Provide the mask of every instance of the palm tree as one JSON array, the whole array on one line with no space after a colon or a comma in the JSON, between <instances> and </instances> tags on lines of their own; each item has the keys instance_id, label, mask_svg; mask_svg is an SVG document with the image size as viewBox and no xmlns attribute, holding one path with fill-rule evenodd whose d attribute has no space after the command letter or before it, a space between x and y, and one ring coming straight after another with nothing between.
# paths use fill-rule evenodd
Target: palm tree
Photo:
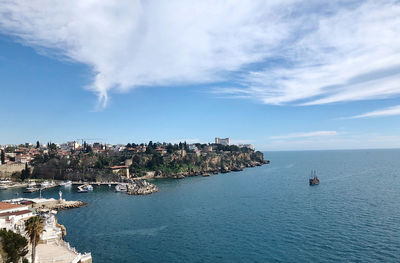
<instances>
[{"instance_id":1,"label":"palm tree","mask_svg":"<svg viewBox=\"0 0 400 263\"><path fill-rule=\"evenodd\" d=\"M35 216L28 219L25 223L25 229L27 233L26 234L28 237L32 245L32 261L30 262L34 263L35 261L36 247L40 240L40 236L41 234L44 230L44 220L43 218L39 216Z\"/></svg>"}]
</instances>

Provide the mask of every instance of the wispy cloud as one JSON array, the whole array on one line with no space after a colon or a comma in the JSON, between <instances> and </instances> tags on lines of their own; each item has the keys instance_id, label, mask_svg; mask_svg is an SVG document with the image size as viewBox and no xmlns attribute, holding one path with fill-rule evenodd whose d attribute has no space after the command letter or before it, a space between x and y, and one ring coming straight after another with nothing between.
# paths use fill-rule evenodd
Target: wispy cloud
<instances>
[{"instance_id":1,"label":"wispy cloud","mask_svg":"<svg viewBox=\"0 0 400 263\"><path fill-rule=\"evenodd\" d=\"M224 74L238 70L249 63L260 62L267 57L273 47L289 34L287 22L282 18L287 14L285 4L290 5L295 0L274 1L251 0L215 1L195 1L173 0L169 1L109 0L88 1L74 0L57 2L49 0L16 1L0 0L0 28L2 32L13 35L25 44L33 46L44 52L49 50L68 59L89 65L94 71L93 83L88 87L98 94L100 100L105 106L110 90L126 91L135 87L213 82L226 79Z\"/></svg>"},{"instance_id":2,"label":"wispy cloud","mask_svg":"<svg viewBox=\"0 0 400 263\"><path fill-rule=\"evenodd\" d=\"M214 92L231 96L245 97L260 101L266 104L280 105L284 104L301 105L314 105L350 101L389 98L400 95L400 31L400 6L398 1L364 1L355 5L330 8L330 16L323 12L311 14L302 13L295 19L303 22L304 28L295 23L298 33L293 42L287 41L285 45L276 52L281 55L277 57L285 63L268 63L263 69L242 74L242 87L216 89Z\"/></svg>"},{"instance_id":3,"label":"wispy cloud","mask_svg":"<svg viewBox=\"0 0 400 263\"><path fill-rule=\"evenodd\" d=\"M271 140L292 139L303 138L314 137L333 136L338 134L338 132L334 131L312 131L314 132L295 133L283 135L275 136L271 136L270 138Z\"/></svg>"},{"instance_id":4,"label":"wispy cloud","mask_svg":"<svg viewBox=\"0 0 400 263\"><path fill-rule=\"evenodd\" d=\"M337 0L322 4L318 1L286 0L282 1L244 0L220 1L192 1L176 0L166 1L112 0L82 1L78 0L62 1L41 0L21 1L0 0L0 31L14 36L21 42L34 47L43 53L55 54L59 57L88 65L93 71L93 82L88 88L97 94L102 105L106 106L110 90L126 91L132 88L159 85L163 86L196 83L210 83L229 82L236 87L219 89L213 91L226 96L243 99L253 99L268 104L284 104L309 105L400 96L400 6L398 1L345 1Z\"/></svg>"},{"instance_id":5,"label":"wispy cloud","mask_svg":"<svg viewBox=\"0 0 400 263\"><path fill-rule=\"evenodd\" d=\"M400 115L400 105L395 106L382 109L369 112L358 115L352 116L345 119L354 119L365 118L382 117L387 116Z\"/></svg>"}]
</instances>

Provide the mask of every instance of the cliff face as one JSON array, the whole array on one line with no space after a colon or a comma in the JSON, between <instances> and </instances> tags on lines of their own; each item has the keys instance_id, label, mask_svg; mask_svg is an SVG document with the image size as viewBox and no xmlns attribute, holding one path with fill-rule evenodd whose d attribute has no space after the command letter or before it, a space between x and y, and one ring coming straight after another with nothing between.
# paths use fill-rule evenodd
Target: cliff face
<instances>
[{"instance_id":1,"label":"cliff face","mask_svg":"<svg viewBox=\"0 0 400 263\"><path fill-rule=\"evenodd\" d=\"M237 152L222 152L224 153L210 154L203 156L194 156L189 154L179 160L187 165L182 167L180 171L174 171L159 169L155 169L155 178L181 178L189 176L206 175L212 173L216 174L219 173L224 173L232 171L240 171L247 167L260 166L267 163L264 159L263 153L259 152L251 152L247 153Z\"/></svg>"},{"instance_id":2,"label":"cliff face","mask_svg":"<svg viewBox=\"0 0 400 263\"><path fill-rule=\"evenodd\" d=\"M157 153L108 153L93 155L84 154L77 156L72 156L68 158L53 158L45 162L36 164L31 175L35 178L80 180L99 181L119 181L126 171L124 170L120 173L111 172L111 166L129 165L129 170L131 177L143 177L141 176L160 178L182 178L188 176L204 175L214 173L223 173L233 171L240 171L247 167L259 166L268 162L264 160L263 152L249 150L229 151L218 151L197 153L183 150L163 154Z\"/></svg>"}]
</instances>

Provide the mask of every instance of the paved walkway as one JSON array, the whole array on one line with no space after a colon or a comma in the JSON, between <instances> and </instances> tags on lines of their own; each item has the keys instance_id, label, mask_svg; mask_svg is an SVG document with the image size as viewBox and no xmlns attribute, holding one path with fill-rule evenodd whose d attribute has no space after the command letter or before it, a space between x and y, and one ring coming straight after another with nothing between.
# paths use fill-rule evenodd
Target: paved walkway
<instances>
[{"instance_id":1,"label":"paved walkway","mask_svg":"<svg viewBox=\"0 0 400 263\"><path fill-rule=\"evenodd\" d=\"M37 261L39 263L55 262L60 263L70 263L73 259L77 257L77 254L74 253L70 250L63 246L55 244L40 244L36 247Z\"/></svg>"}]
</instances>

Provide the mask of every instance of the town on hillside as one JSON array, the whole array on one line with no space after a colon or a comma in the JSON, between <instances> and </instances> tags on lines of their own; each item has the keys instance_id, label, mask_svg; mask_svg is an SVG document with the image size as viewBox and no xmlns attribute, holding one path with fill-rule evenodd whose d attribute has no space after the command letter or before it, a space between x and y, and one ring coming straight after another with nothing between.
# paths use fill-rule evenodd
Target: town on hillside
<instances>
[{"instance_id":1,"label":"town on hillside","mask_svg":"<svg viewBox=\"0 0 400 263\"><path fill-rule=\"evenodd\" d=\"M0 161L0 178L9 178L14 180L37 179L68 180L111 181L116 181L138 177L147 178L151 177L160 178L166 177L179 178L210 173L216 173L242 170L246 167L261 165L265 163L262 153L254 150L254 146L250 144L244 144L232 145L229 138L215 138L214 143L195 143L189 144L185 142L175 143L161 143L157 142L118 144L113 145L99 142L89 143L84 139L58 144L50 142L43 144L38 141L34 144L28 143L17 145L0 145L1 156Z\"/></svg>"}]
</instances>

